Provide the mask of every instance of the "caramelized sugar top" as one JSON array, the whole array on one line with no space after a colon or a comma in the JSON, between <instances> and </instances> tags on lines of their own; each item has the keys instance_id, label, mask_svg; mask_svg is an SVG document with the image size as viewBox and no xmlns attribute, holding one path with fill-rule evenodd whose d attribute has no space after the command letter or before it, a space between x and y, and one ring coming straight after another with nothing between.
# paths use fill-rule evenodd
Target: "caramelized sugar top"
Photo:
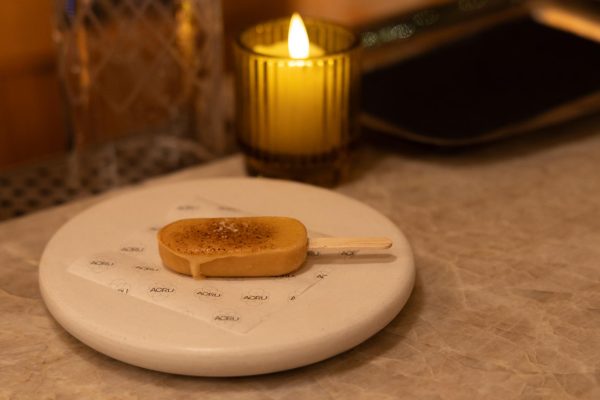
<instances>
[{"instance_id":1,"label":"caramelized sugar top","mask_svg":"<svg viewBox=\"0 0 600 400\"><path fill-rule=\"evenodd\" d=\"M218 218L194 219L178 221L163 228L159 235L164 245L181 254L215 256L230 254L251 253L275 249L285 243L289 243L291 239L302 240L298 234L298 221L286 218L268 217L250 217L246 218ZM286 232L286 227L291 232Z\"/></svg>"}]
</instances>

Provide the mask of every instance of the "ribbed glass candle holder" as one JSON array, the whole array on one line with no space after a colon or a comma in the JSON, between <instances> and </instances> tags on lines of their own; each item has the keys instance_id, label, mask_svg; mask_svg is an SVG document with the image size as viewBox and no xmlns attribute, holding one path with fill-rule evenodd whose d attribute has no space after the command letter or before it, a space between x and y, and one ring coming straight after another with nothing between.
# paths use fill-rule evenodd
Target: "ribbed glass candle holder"
<instances>
[{"instance_id":1,"label":"ribbed glass candle holder","mask_svg":"<svg viewBox=\"0 0 600 400\"><path fill-rule=\"evenodd\" d=\"M288 40L289 19L281 19L260 24L246 30L238 36L235 47L237 111L237 131L238 141L246 156L246 165L250 174L303 181L323 185L334 185L342 179L347 171L351 146L358 134L357 115L359 79L359 40L351 31L336 25L309 19L305 21L311 47L320 49L316 54L302 59L292 59L287 54L287 46L276 55L268 54L261 49L282 47Z\"/></svg>"}]
</instances>

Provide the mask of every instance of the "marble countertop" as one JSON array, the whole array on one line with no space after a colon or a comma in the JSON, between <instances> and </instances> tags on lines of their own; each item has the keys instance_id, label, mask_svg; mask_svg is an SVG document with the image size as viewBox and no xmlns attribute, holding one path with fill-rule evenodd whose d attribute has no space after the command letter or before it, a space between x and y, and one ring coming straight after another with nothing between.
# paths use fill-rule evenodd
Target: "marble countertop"
<instances>
[{"instance_id":1,"label":"marble countertop","mask_svg":"<svg viewBox=\"0 0 600 400\"><path fill-rule=\"evenodd\" d=\"M137 368L106 357L79 342L54 321L42 302L37 283L38 261L47 241L64 222L89 206L119 192L82 200L0 224L0 399L191 399L387 399L408 398L431 399L600 399L600 122L597 118L492 145L442 153L385 140L366 145L357 156L356 177L335 190L373 206L401 227L414 248L417 270L416 286L405 308L383 331L350 351L316 364L290 371L254 377L210 379L170 375ZM206 177L244 175L241 156L237 155L203 166L193 168L145 183L152 186L161 182Z\"/></svg>"}]
</instances>

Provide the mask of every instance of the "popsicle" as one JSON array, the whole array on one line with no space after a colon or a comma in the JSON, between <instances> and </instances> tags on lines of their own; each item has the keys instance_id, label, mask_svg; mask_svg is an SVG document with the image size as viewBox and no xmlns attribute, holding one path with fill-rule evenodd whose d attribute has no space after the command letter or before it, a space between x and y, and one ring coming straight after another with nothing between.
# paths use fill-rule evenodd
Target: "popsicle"
<instances>
[{"instance_id":1,"label":"popsicle","mask_svg":"<svg viewBox=\"0 0 600 400\"><path fill-rule=\"evenodd\" d=\"M157 236L160 256L165 266L173 271L198 278L205 277L243 277L276 276L287 274L296 270L303 264L310 249L313 253L323 250L354 251L367 248L375 249L391 247L391 241L386 238L317 238L309 241L306 228L299 220L287 217L267 217L208 218L196 218L179 220L162 227Z\"/></svg>"}]
</instances>

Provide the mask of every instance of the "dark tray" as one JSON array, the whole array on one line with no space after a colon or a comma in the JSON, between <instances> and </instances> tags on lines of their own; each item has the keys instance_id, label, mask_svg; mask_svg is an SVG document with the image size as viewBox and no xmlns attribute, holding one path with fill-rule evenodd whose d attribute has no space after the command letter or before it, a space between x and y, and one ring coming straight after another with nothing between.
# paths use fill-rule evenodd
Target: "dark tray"
<instances>
[{"instance_id":1,"label":"dark tray","mask_svg":"<svg viewBox=\"0 0 600 400\"><path fill-rule=\"evenodd\" d=\"M561 121L600 111L600 43L574 34L538 23L530 17L525 16L499 24L454 42L445 44L419 56L370 71L364 75L362 91L363 122L367 127L415 141L444 146L458 146L488 141L525 132Z\"/></svg>"}]
</instances>

